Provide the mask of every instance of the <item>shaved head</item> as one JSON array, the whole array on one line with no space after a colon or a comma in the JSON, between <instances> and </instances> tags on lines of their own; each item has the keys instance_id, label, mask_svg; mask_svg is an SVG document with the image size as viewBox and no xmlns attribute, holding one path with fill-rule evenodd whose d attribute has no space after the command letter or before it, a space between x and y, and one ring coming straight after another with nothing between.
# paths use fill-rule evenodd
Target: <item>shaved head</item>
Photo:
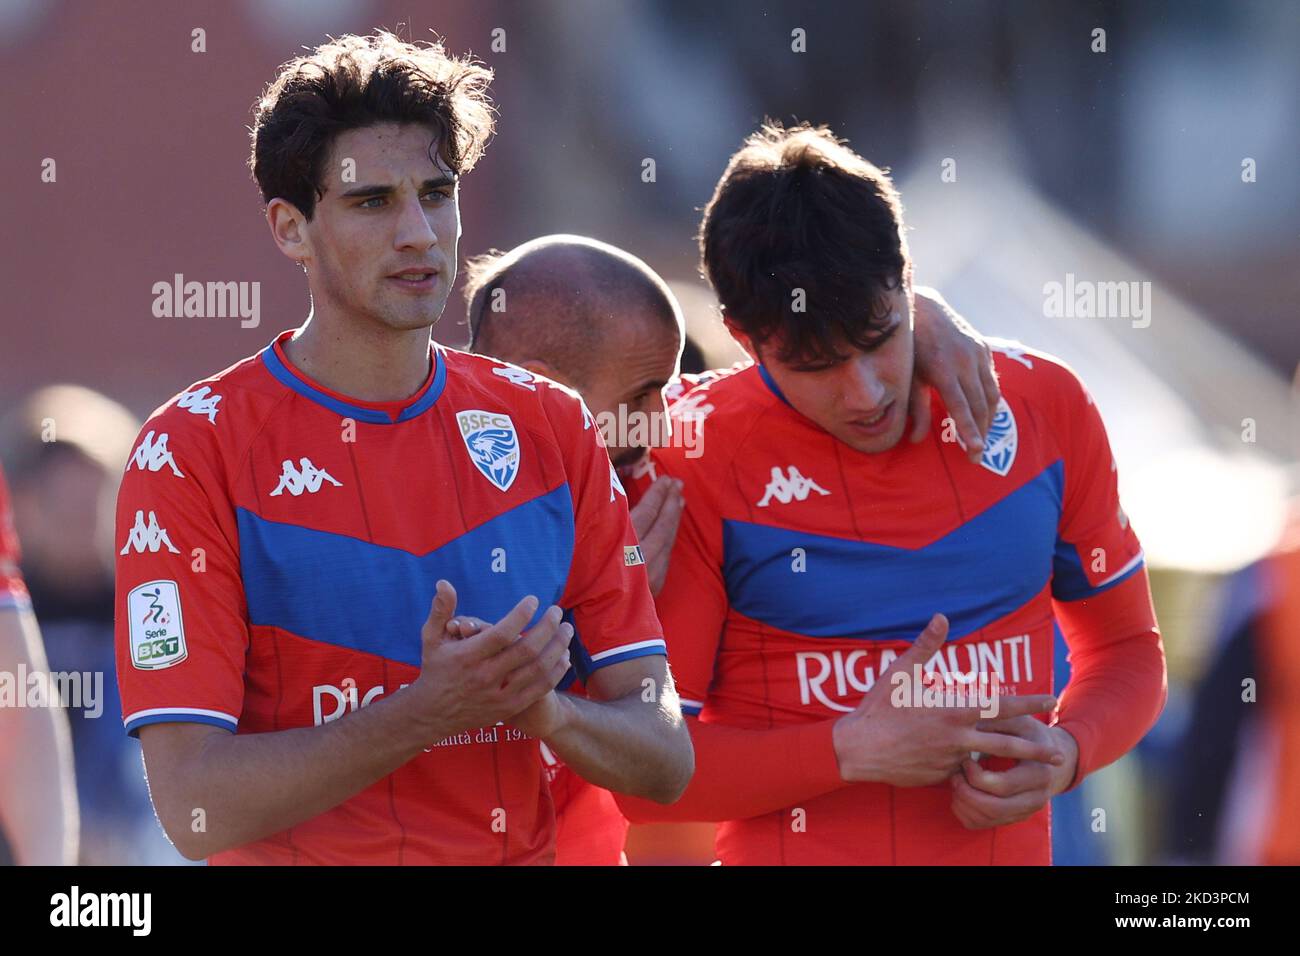
<instances>
[{"instance_id":1,"label":"shaved head","mask_svg":"<svg viewBox=\"0 0 1300 956\"><path fill-rule=\"evenodd\" d=\"M522 365L538 362L547 364L563 380L580 391L627 356L620 347L644 330L629 327L641 324L656 326L658 332L682 339L682 319L676 300L662 279L639 258L608 244L576 235L553 235L534 239L506 253L494 252L469 260L466 293L469 305L470 350Z\"/></svg>"},{"instance_id":2,"label":"shaved head","mask_svg":"<svg viewBox=\"0 0 1300 956\"><path fill-rule=\"evenodd\" d=\"M580 393L593 414L663 414L663 389L676 374L684 336L684 323L678 302L663 280L639 258L606 243L574 235L552 235L533 240L506 253L494 252L469 260L466 292L472 351L508 361L566 384ZM606 444L616 465L631 465L646 452L641 441L606 435Z\"/></svg>"}]
</instances>

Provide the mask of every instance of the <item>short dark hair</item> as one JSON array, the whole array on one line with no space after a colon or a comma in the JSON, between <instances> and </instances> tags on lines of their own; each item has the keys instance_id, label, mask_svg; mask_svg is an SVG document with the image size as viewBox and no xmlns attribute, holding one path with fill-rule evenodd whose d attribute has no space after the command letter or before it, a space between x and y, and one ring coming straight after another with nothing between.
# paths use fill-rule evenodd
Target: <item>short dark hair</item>
<instances>
[{"instance_id":1,"label":"short dark hair","mask_svg":"<svg viewBox=\"0 0 1300 956\"><path fill-rule=\"evenodd\" d=\"M833 362L845 358L844 347L869 348L888 325L889 309L886 296L910 280L911 265L903 230L901 201L886 171L861 158L826 128L803 124L788 129L768 121L732 157L704 212L699 238L703 273L715 289L725 316L759 346L773 339L784 362ZM802 304L794 293L802 289Z\"/></svg>"},{"instance_id":2,"label":"short dark hair","mask_svg":"<svg viewBox=\"0 0 1300 956\"><path fill-rule=\"evenodd\" d=\"M279 196L295 205L309 220L321 196L324 167L331 146L340 133L385 122L425 125L436 135L440 155L454 173L468 172L480 158L494 129L494 112L486 92L493 73L471 59L448 56L440 42L418 44L405 42L385 30L367 36L343 35L283 65L254 106L250 167L266 203Z\"/></svg>"}]
</instances>

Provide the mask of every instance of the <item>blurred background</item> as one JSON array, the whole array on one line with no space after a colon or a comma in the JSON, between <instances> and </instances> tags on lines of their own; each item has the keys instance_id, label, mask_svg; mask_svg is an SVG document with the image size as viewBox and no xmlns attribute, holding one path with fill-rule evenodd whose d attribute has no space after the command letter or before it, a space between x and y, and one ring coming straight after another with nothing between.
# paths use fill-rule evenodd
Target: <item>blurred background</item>
<instances>
[{"instance_id":1,"label":"blurred background","mask_svg":"<svg viewBox=\"0 0 1300 956\"><path fill-rule=\"evenodd\" d=\"M0 460L9 476L28 582L53 669L112 669L111 503L139 421L186 385L255 351L308 314L303 276L273 248L246 164L252 101L280 63L329 36L387 26L410 40L442 35L453 53L473 52L494 70L500 132L462 188L465 256L559 231L593 235L642 256L675 286L707 365L732 362L698 272L694 229L727 157L764 117L826 123L874 163L892 168L906 206L917 281L935 287L983 333L1016 338L1068 360L1089 385L1110 429L1126 508L1145 545L1170 661L1167 712L1138 749L1053 807L1058 863L1255 862L1289 839L1281 794L1300 799L1300 681L1300 626L1293 539L1279 548L1297 481L1294 372L1300 357L1300 5L1276 1L1107 3L978 2L817 3L669 0L402 3L385 0L231 0L181 3L0 0L0 182L6 253L0 260ZM182 862L151 819L137 744L122 735L115 697L97 722L70 713L81 800L83 862ZM261 283L261 326L245 329L238 318L155 318L153 283L187 280ZM711 827L634 827L628 854L633 863L709 862ZM1047 289L1079 283L1138 283L1144 312L1088 317L1053 312ZM465 343L464 303L454 296L435 334L449 345ZM1275 692L1244 701L1243 679ZM59 442L41 439L46 418L59 421Z\"/></svg>"}]
</instances>

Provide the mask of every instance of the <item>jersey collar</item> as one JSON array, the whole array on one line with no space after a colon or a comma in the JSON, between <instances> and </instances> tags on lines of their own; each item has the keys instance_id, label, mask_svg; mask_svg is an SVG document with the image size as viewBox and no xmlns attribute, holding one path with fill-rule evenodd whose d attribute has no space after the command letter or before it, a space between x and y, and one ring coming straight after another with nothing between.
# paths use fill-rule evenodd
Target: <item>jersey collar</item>
<instances>
[{"instance_id":1,"label":"jersey collar","mask_svg":"<svg viewBox=\"0 0 1300 956\"><path fill-rule=\"evenodd\" d=\"M786 398L766 368L763 364L756 363L761 379L773 394L782 402L789 407L794 408Z\"/></svg>"},{"instance_id":2,"label":"jersey collar","mask_svg":"<svg viewBox=\"0 0 1300 956\"><path fill-rule=\"evenodd\" d=\"M433 406L445 387L447 371L442 351L435 343L431 344L433 359L429 376L419 391L409 398L396 402L366 402L337 393L311 380L289 363L282 346L295 332L291 329L280 334L260 355L268 370L281 384L340 415L371 424L394 424L406 421L419 415Z\"/></svg>"}]
</instances>

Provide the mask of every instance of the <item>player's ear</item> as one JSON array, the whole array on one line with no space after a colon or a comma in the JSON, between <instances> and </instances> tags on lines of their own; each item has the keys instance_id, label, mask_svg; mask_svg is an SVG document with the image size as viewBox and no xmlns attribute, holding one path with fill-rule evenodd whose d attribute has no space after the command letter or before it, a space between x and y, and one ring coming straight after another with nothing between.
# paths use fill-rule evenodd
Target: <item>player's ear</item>
<instances>
[{"instance_id":1,"label":"player's ear","mask_svg":"<svg viewBox=\"0 0 1300 956\"><path fill-rule=\"evenodd\" d=\"M756 362L759 362L759 358L751 340L749 336L744 332L729 318L724 315L723 319L723 323L732 337L748 356Z\"/></svg>"},{"instance_id":2,"label":"player's ear","mask_svg":"<svg viewBox=\"0 0 1300 956\"><path fill-rule=\"evenodd\" d=\"M307 220L294 204L278 197L271 200L267 207L266 216L274 240L282 253L301 264L309 256L309 246L304 227Z\"/></svg>"}]
</instances>

